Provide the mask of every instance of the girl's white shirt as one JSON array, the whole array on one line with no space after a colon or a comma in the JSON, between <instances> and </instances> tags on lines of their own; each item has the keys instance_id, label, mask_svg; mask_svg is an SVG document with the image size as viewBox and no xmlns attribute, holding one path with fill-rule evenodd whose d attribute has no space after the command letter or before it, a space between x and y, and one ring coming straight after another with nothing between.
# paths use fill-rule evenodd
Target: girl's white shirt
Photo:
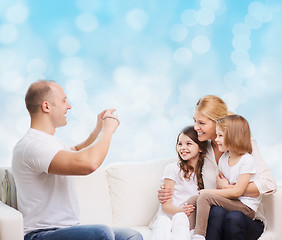
<instances>
[{"instance_id":1,"label":"girl's white shirt","mask_svg":"<svg viewBox=\"0 0 282 240\"><path fill-rule=\"evenodd\" d=\"M194 173L191 175L190 179L184 178L184 172L179 170L180 169L177 163L179 161L176 161L165 166L164 172L163 174L162 181L166 180L164 179L169 179L174 181L173 199L172 202L173 205L179 207L183 205L191 196L198 195L198 187L197 180ZM162 211L160 206L159 210L159 214L163 214L167 215Z\"/></svg>"},{"instance_id":2,"label":"girl's white shirt","mask_svg":"<svg viewBox=\"0 0 282 240\"><path fill-rule=\"evenodd\" d=\"M252 144L253 152L252 154L256 162L258 169L258 177L254 181L260 193L260 194L264 195L271 194L275 192L277 188L275 180L271 171L267 165L264 161L258 148L256 140L252 137ZM216 189L216 177L218 174L218 166L215 159L215 155L210 140L208 140L208 144L207 151L202 171L203 179L204 183L204 187L208 189ZM257 212L255 218L263 221L266 228L266 220L263 214L263 209L261 203ZM223 155L220 157L224 157L224 153Z\"/></svg>"},{"instance_id":3,"label":"girl's white shirt","mask_svg":"<svg viewBox=\"0 0 282 240\"><path fill-rule=\"evenodd\" d=\"M258 178L253 181L256 185L260 193L264 195L271 194L275 192L277 188L275 180L271 171L267 165L264 161L259 150L257 146L256 140L252 138L252 144L253 152L252 154L255 160L258 167ZM202 171L204 184L205 188L209 189L213 189L216 188L216 177L218 174L218 166L215 159L215 156L211 143L210 139L208 142L207 152L204 163ZM220 156L223 157L224 155Z\"/></svg>"},{"instance_id":4,"label":"girl's white shirt","mask_svg":"<svg viewBox=\"0 0 282 240\"><path fill-rule=\"evenodd\" d=\"M224 154L224 157L219 158L219 169L228 180L230 184L236 184L240 175L246 173L251 174L251 178L250 178L249 182L253 182L257 177L257 165L252 155L248 153L245 153L235 165L231 166L229 166L229 153L228 155ZM261 195L258 197L253 197L243 196L243 195L239 197L239 200L247 206L252 209L256 212L261 201Z\"/></svg>"}]
</instances>

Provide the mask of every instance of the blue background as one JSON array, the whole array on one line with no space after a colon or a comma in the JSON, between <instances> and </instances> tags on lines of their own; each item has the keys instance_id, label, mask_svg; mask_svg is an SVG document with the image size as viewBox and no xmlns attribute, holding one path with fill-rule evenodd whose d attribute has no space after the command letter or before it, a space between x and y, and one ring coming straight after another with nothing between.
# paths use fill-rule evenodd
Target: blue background
<instances>
[{"instance_id":1,"label":"blue background","mask_svg":"<svg viewBox=\"0 0 282 240\"><path fill-rule=\"evenodd\" d=\"M104 165L119 161L138 161L174 157L176 136L182 127L193 123L192 118L194 106L199 98L207 94L218 95L226 101L230 110L246 117L251 126L252 134L256 139L265 160L272 170L278 183L282 185L281 142L282 96L281 65L282 61L282 13L282 1L272 0L261 1L185 0L118 1L110 0L63 0L57 1L51 0L23 1L0 0L0 140L1 166L10 166L13 147L29 127L29 117L24 104L24 95L29 84L39 79L55 80L64 87L72 107L68 114L68 125L57 130L57 134L67 144L74 145L86 138L95 125L97 114L105 108L115 107L122 123L114 136L112 144Z\"/></svg>"}]
</instances>

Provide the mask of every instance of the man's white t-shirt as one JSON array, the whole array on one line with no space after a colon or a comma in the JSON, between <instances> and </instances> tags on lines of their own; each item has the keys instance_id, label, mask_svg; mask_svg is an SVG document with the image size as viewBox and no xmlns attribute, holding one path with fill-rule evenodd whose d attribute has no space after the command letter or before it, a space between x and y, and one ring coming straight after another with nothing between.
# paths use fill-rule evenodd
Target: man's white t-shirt
<instances>
[{"instance_id":1,"label":"man's white t-shirt","mask_svg":"<svg viewBox=\"0 0 282 240\"><path fill-rule=\"evenodd\" d=\"M240 174L251 174L251 178L249 182L253 182L256 178L257 176L256 171L257 173L257 167L256 162L251 154L247 153L242 156L238 163L233 166L229 166L228 160L230 155L225 153L219 160L218 167L219 169L228 180L230 184L236 184L236 183ZM256 211L261 201L261 197L253 197L241 196L240 195L239 200L247 206Z\"/></svg>"},{"instance_id":2,"label":"man's white t-shirt","mask_svg":"<svg viewBox=\"0 0 282 240\"><path fill-rule=\"evenodd\" d=\"M170 179L174 181L174 187L172 204L175 206L179 207L183 205L191 196L198 195L198 188L197 179L194 173L191 175L190 179L188 179L184 178L184 172L179 170L181 169L179 167L177 163L178 162L174 162L169 164L165 167L162 179L163 181L166 179ZM161 206L159 212L159 213L166 214L161 210Z\"/></svg>"},{"instance_id":3,"label":"man's white t-shirt","mask_svg":"<svg viewBox=\"0 0 282 240\"><path fill-rule=\"evenodd\" d=\"M49 174L48 171L50 163L56 154L61 150L70 150L57 137L31 128L16 145L13 153L12 168L17 188L17 196L18 210L23 214L24 226L24 230L25 234L37 229L42 229L55 227L60 228L77 225L79 222L79 207L77 199L72 177L68 176Z\"/></svg>"}]
</instances>

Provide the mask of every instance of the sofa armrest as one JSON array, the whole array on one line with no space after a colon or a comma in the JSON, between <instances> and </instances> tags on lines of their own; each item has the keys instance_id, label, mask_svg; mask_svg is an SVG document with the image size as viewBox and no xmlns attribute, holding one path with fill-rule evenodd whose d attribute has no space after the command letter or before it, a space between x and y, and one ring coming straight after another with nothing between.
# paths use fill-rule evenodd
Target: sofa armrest
<instances>
[{"instance_id":1,"label":"sofa armrest","mask_svg":"<svg viewBox=\"0 0 282 240\"><path fill-rule=\"evenodd\" d=\"M282 211L282 186L278 186L277 188L277 192L273 194L264 196L263 199L263 204L265 217L267 218L267 232L271 232L277 237L273 239L280 239L282 235L281 221Z\"/></svg>"},{"instance_id":2,"label":"sofa armrest","mask_svg":"<svg viewBox=\"0 0 282 240\"><path fill-rule=\"evenodd\" d=\"M15 209L10 207L2 202L0 200L0 240L22 240L24 239L23 226L23 218L21 213Z\"/></svg>"}]
</instances>

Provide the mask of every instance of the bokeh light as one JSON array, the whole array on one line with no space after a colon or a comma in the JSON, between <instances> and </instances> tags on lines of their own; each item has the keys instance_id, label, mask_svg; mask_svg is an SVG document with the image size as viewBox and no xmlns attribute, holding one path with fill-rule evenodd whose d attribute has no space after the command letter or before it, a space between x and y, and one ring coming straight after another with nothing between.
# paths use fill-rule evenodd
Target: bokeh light
<instances>
[{"instance_id":1,"label":"bokeh light","mask_svg":"<svg viewBox=\"0 0 282 240\"><path fill-rule=\"evenodd\" d=\"M102 112L105 108L116 108L121 122L115 134L104 165L120 161L143 161L155 158L167 158L175 156L175 143L178 132L185 126L194 123L192 118L195 105L200 97L209 94L217 95L225 100L230 110L244 116L250 123L252 132L267 163L271 168L278 183L282 184L281 172L282 168L280 153L282 149L280 121L282 117L282 89L281 74L282 54L280 45L282 40L282 1L270 0L224 1L220 0L180 1L118 1L99 0L51 1L13 1L3 0L0 4L1 21L0 26L0 105L1 112L0 125L0 138L1 166L10 166L13 147L29 127L30 121L24 102L25 92L31 83L40 79L56 80L64 89L72 106L67 115L68 125L57 130L56 134L67 144L72 146L84 140L95 126L98 113Z\"/></svg>"},{"instance_id":2,"label":"bokeh light","mask_svg":"<svg viewBox=\"0 0 282 240\"><path fill-rule=\"evenodd\" d=\"M87 12L79 15L76 19L76 24L79 29L84 32L91 32L95 30L98 26L99 24L97 19L96 16L91 13Z\"/></svg>"},{"instance_id":3,"label":"bokeh light","mask_svg":"<svg viewBox=\"0 0 282 240\"><path fill-rule=\"evenodd\" d=\"M181 15L181 20L183 24L189 27L193 26L197 24L197 14L196 10L192 9L186 9Z\"/></svg>"},{"instance_id":4,"label":"bokeh light","mask_svg":"<svg viewBox=\"0 0 282 240\"><path fill-rule=\"evenodd\" d=\"M198 11L196 15L196 18L198 22L200 25L204 25L204 26L212 24L214 22L215 18L213 11L209 10L211 9L205 8L203 8L199 10Z\"/></svg>"},{"instance_id":5,"label":"bokeh light","mask_svg":"<svg viewBox=\"0 0 282 240\"><path fill-rule=\"evenodd\" d=\"M134 29L138 30L142 30L146 25L148 21L148 17L146 13L141 9L133 9L127 14L126 19L127 22L129 26L130 26Z\"/></svg>"},{"instance_id":6,"label":"bokeh light","mask_svg":"<svg viewBox=\"0 0 282 240\"><path fill-rule=\"evenodd\" d=\"M175 51L174 55L174 59L177 63L181 64L186 65L190 63L192 59L192 53L190 49L186 48L179 48Z\"/></svg>"},{"instance_id":7,"label":"bokeh light","mask_svg":"<svg viewBox=\"0 0 282 240\"><path fill-rule=\"evenodd\" d=\"M24 4L20 3L15 3L17 4L12 5L7 9L6 13L6 17L7 21L16 24L23 24L27 19L29 14L29 10L28 9Z\"/></svg>"},{"instance_id":8,"label":"bokeh light","mask_svg":"<svg viewBox=\"0 0 282 240\"><path fill-rule=\"evenodd\" d=\"M200 54L203 54L209 51L211 46L210 40L205 36L203 35L198 35L200 36L196 36L192 41L192 49L196 52Z\"/></svg>"},{"instance_id":9,"label":"bokeh light","mask_svg":"<svg viewBox=\"0 0 282 240\"><path fill-rule=\"evenodd\" d=\"M4 24L0 25L0 43L5 44L10 44L14 42L18 37L18 30L16 26L15 25L6 23L7 24Z\"/></svg>"},{"instance_id":10,"label":"bokeh light","mask_svg":"<svg viewBox=\"0 0 282 240\"><path fill-rule=\"evenodd\" d=\"M170 36L173 41L180 42L184 40L187 36L187 31L186 27L181 24L176 24L172 26L170 30Z\"/></svg>"}]
</instances>

